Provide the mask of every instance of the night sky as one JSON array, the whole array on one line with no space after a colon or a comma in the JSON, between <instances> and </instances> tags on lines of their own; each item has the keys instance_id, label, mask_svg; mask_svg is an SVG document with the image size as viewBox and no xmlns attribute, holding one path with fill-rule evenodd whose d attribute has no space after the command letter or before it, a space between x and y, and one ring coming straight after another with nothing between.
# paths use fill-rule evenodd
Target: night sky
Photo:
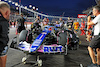
<instances>
[{"instance_id":1,"label":"night sky","mask_svg":"<svg viewBox=\"0 0 100 67\"><path fill-rule=\"evenodd\" d=\"M62 16L60 15L64 14L64 16L69 17L67 16L73 17L77 17L78 14L82 14L82 11L87 9L88 8L89 8L96 5L96 4L95 0L21 0L21 4L24 6L27 6L31 4L32 5L38 7L39 10L38 11L43 13L46 14L51 15ZM19 0L13 0L11 1L18 2L19 2Z\"/></svg>"}]
</instances>

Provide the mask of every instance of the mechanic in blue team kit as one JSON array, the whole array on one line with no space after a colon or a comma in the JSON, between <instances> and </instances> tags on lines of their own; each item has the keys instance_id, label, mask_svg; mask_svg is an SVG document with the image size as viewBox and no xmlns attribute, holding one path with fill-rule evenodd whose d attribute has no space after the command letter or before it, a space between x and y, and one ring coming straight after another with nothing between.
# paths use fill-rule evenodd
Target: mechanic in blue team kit
<instances>
[{"instance_id":1,"label":"mechanic in blue team kit","mask_svg":"<svg viewBox=\"0 0 100 67\"><path fill-rule=\"evenodd\" d=\"M0 1L0 67L6 67L6 63L7 55L8 45L7 44L9 40L8 33L8 29L9 31L8 27L9 29L9 23L8 19L9 21L10 11L10 7L6 2Z\"/></svg>"},{"instance_id":2,"label":"mechanic in blue team kit","mask_svg":"<svg viewBox=\"0 0 100 67\"><path fill-rule=\"evenodd\" d=\"M100 5L97 5L93 7L93 15L96 16L92 21L88 22L87 23L88 27L90 25L94 25L94 37L90 42L88 48L89 54L92 60L92 64L89 66L87 67L100 67ZM96 49L97 55L97 62L95 56L95 51L94 53L93 49ZM88 19L90 19L89 17Z\"/></svg>"},{"instance_id":3,"label":"mechanic in blue team kit","mask_svg":"<svg viewBox=\"0 0 100 67\"><path fill-rule=\"evenodd\" d=\"M56 25L55 26L60 28L61 25L60 25L58 21L56 21Z\"/></svg>"},{"instance_id":4,"label":"mechanic in blue team kit","mask_svg":"<svg viewBox=\"0 0 100 67\"><path fill-rule=\"evenodd\" d=\"M64 23L63 22L62 18L59 18L58 24L59 22L60 26Z\"/></svg>"}]
</instances>

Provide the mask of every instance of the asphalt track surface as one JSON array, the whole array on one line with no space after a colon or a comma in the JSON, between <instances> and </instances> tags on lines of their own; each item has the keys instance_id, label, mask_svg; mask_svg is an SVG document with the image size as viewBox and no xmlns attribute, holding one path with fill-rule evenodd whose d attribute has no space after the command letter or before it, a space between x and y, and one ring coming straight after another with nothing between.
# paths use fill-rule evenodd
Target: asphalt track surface
<instances>
[{"instance_id":1,"label":"asphalt track surface","mask_svg":"<svg viewBox=\"0 0 100 67\"><path fill-rule=\"evenodd\" d=\"M41 67L86 67L91 64L91 60L89 55L88 52L87 47L89 43L85 40L85 35L81 36L79 36L79 37L81 41L81 43L78 49L79 50L68 50L68 55L64 56L66 55L62 55L58 54L60 55L53 54L55 55L49 55L51 54L46 55L44 54L40 55L40 60L41 58L43 62L43 66ZM21 61L22 59L25 55L23 52L12 48L9 48L7 55L8 55L7 58L7 62L6 67L35 67L33 66L30 64L23 64ZM16 28L10 28L9 38L10 38L8 45L11 46L9 45L12 39L12 38L16 36L15 33ZM35 55L29 55L27 60L35 60ZM34 66L36 67L38 66Z\"/></svg>"}]
</instances>

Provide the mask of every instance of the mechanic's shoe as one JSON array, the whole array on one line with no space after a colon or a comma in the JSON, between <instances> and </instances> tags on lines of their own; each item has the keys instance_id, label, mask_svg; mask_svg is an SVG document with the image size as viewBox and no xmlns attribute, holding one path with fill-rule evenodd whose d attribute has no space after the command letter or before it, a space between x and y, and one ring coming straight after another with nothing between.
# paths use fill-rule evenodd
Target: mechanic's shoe
<instances>
[{"instance_id":1,"label":"mechanic's shoe","mask_svg":"<svg viewBox=\"0 0 100 67\"><path fill-rule=\"evenodd\" d=\"M96 64L92 64L87 67L98 67L98 65Z\"/></svg>"}]
</instances>

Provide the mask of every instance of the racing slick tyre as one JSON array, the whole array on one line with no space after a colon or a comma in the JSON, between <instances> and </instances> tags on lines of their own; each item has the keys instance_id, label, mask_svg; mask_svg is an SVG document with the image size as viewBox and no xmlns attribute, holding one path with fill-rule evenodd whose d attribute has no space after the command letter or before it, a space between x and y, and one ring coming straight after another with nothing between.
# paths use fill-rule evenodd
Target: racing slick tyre
<instances>
[{"instance_id":1,"label":"racing slick tyre","mask_svg":"<svg viewBox=\"0 0 100 67\"><path fill-rule=\"evenodd\" d=\"M28 32L27 30L22 30L19 36L19 42L24 41L26 41L26 39Z\"/></svg>"}]
</instances>

